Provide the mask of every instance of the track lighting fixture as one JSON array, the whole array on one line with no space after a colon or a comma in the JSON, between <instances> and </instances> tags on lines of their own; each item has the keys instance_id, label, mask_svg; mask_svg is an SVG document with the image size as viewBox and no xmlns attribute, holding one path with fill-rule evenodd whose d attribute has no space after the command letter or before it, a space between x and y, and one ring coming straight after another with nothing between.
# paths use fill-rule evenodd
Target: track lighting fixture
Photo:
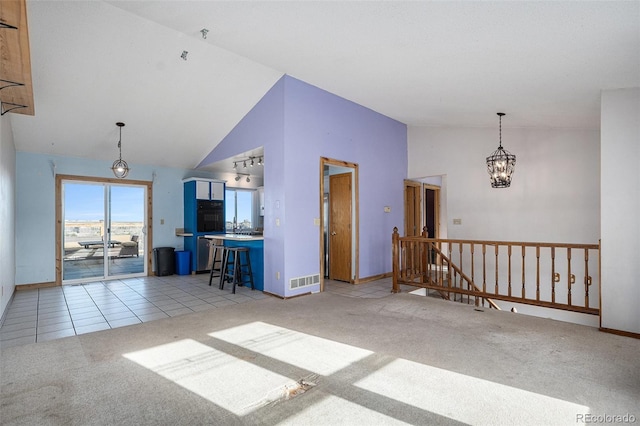
<instances>
[{"instance_id":1,"label":"track lighting fixture","mask_svg":"<svg viewBox=\"0 0 640 426\"><path fill-rule=\"evenodd\" d=\"M249 156L245 158L236 158L232 161L233 165L233 169L238 169L238 164L242 164L242 168L246 170L247 166L252 167L256 164L257 159L257 165L264 166L264 161L263 156Z\"/></svg>"},{"instance_id":2,"label":"track lighting fixture","mask_svg":"<svg viewBox=\"0 0 640 426\"><path fill-rule=\"evenodd\" d=\"M246 177L246 182L248 183L251 181L250 176L250 174L240 173L239 172L235 175L237 176L233 179L237 182L239 181L243 178L241 177Z\"/></svg>"}]
</instances>

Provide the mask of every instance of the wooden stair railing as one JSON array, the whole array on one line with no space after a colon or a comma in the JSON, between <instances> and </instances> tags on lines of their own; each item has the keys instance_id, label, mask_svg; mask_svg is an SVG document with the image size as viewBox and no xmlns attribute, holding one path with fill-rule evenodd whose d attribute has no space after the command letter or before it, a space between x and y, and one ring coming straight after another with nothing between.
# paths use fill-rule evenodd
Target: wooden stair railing
<instances>
[{"instance_id":1,"label":"wooden stair railing","mask_svg":"<svg viewBox=\"0 0 640 426\"><path fill-rule=\"evenodd\" d=\"M438 239L427 238L425 231L422 236L410 237L400 237L395 227L392 239L393 292L400 292L400 284L434 290L447 299L460 297L461 302L466 297L468 303L473 299L476 305L480 299L484 306L485 300L491 307L498 308L496 301L518 303L595 315L599 315L600 244L570 244ZM576 281L576 274L582 274L581 281Z\"/></svg>"},{"instance_id":2,"label":"wooden stair railing","mask_svg":"<svg viewBox=\"0 0 640 426\"><path fill-rule=\"evenodd\" d=\"M483 292L475 283L473 280L464 273L459 266L454 263L432 242L428 242L429 247L429 251L436 253L440 265L436 265L436 268L444 263L448 265L447 270L449 276L451 273L451 269L453 269L454 273L460 275L460 288L464 289L463 281L467 283L466 287L467 289L472 288L476 292ZM501 309L494 301L489 298L480 297L474 297L474 304L479 307L479 299L482 299L484 307L484 300L488 303L490 308L501 310ZM452 283L457 283L457 280L452 280L450 275L447 280L448 284L448 288L452 288ZM438 290L439 293L447 292L447 290ZM469 295L470 293L461 292L460 294L464 296L465 294ZM448 293L446 299L450 300ZM441 275L444 270L441 268ZM467 303L469 303L469 299L467 299ZM463 296L460 300L463 301Z\"/></svg>"}]
</instances>

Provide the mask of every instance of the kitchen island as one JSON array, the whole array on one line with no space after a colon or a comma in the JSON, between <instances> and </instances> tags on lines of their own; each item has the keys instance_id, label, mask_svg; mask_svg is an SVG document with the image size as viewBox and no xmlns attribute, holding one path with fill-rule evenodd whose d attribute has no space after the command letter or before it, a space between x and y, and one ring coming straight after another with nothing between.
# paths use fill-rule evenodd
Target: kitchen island
<instances>
[{"instance_id":1,"label":"kitchen island","mask_svg":"<svg viewBox=\"0 0 640 426\"><path fill-rule=\"evenodd\" d=\"M210 235L204 235L205 238L213 240L221 240L224 246L231 247L247 247L249 250L249 256L251 265L255 290L264 291L264 251L263 247L264 243L264 239L262 235L225 234L212 234Z\"/></svg>"}]
</instances>

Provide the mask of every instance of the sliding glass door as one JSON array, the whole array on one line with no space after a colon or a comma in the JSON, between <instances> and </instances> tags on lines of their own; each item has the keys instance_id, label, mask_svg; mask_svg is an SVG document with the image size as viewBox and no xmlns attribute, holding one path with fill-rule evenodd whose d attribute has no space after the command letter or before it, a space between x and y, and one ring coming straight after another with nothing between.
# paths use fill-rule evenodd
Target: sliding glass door
<instances>
[{"instance_id":1,"label":"sliding glass door","mask_svg":"<svg viewBox=\"0 0 640 426\"><path fill-rule=\"evenodd\" d=\"M63 219L62 242L62 280L64 284L95 281L110 278L146 275L145 249L146 241L146 187L142 186L95 182L69 181L62 181L62 213Z\"/></svg>"}]
</instances>

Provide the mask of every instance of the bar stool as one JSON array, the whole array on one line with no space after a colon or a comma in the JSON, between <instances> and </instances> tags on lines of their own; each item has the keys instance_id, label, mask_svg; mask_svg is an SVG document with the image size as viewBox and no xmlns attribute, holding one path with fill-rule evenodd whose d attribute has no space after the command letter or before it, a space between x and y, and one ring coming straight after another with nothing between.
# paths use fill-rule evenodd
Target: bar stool
<instances>
[{"instance_id":1,"label":"bar stool","mask_svg":"<svg viewBox=\"0 0 640 426\"><path fill-rule=\"evenodd\" d=\"M221 271L219 288L223 290L225 281L233 283L232 293L235 293L236 285L241 286L249 282L253 291L254 289L254 285L250 259L249 254L249 249L246 247L230 247L224 246L223 250L222 271ZM244 253L244 264L242 258Z\"/></svg>"},{"instance_id":2,"label":"bar stool","mask_svg":"<svg viewBox=\"0 0 640 426\"><path fill-rule=\"evenodd\" d=\"M223 255L224 251L224 245L213 241L212 240L210 248L210 256L209 261L210 269L209 286L211 286L213 277L215 272L219 272L218 276L222 274ZM220 251L220 256L217 255ZM220 265L217 268L216 265Z\"/></svg>"}]
</instances>

